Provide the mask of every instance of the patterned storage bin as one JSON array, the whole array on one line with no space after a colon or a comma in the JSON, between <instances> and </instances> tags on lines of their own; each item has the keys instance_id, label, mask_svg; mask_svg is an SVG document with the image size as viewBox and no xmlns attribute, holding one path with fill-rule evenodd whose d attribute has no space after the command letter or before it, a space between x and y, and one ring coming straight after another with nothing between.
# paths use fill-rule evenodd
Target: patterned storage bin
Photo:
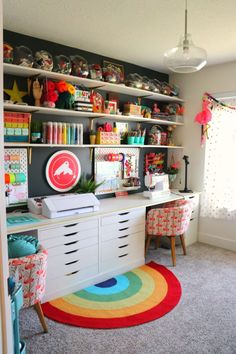
<instances>
[{"instance_id":1,"label":"patterned storage bin","mask_svg":"<svg viewBox=\"0 0 236 354\"><path fill-rule=\"evenodd\" d=\"M119 145L120 143L120 135L119 133L111 132L97 132L96 139L96 144L111 145Z\"/></svg>"}]
</instances>

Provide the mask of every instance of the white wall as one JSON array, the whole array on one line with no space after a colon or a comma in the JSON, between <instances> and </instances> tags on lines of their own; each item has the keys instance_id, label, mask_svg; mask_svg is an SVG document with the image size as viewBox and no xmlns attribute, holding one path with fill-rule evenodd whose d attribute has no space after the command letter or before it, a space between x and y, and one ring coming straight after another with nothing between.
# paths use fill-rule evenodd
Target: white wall
<instances>
[{"instance_id":1,"label":"white wall","mask_svg":"<svg viewBox=\"0 0 236 354\"><path fill-rule=\"evenodd\" d=\"M185 101L185 125L180 131L180 140L182 139L185 147L184 154L189 155L190 159L189 171L188 186L195 190L201 191L203 184L204 160L204 148L201 147L200 143L201 127L193 121L195 116L201 109L201 100L204 92L215 93L232 92L236 92L236 62L226 63L227 64L216 65L206 68L196 73L183 75L175 74L171 75L171 82L176 83L181 89L181 96ZM199 241L229 249L236 251L236 222L213 219L205 218L200 218L199 225ZM183 178L180 173L177 183L179 187L180 178L183 186Z\"/></svg>"},{"instance_id":2,"label":"white wall","mask_svg":"<svg viewBox=\"0 0 236 354\"><path fill-rule=\"evenodd\" d=\"M6 230L6 212L4 207L5 203L5 194L4 190L5 186L4 177L4 163L3 165L4 158L3 135L3 71L2 58L0 61L0 162L0 203L1 207L0 214L0 323L1 321L0 330L0 353L7 354L13 354L12 326L11 315L10 301L10 297L8 295L7 279L9 275L8 266L8 254ZM2 14L2 0L0 0L0 59L3 55L2 51L3 45L2 31L3 33Z\"/></svg>"}]
</instances>

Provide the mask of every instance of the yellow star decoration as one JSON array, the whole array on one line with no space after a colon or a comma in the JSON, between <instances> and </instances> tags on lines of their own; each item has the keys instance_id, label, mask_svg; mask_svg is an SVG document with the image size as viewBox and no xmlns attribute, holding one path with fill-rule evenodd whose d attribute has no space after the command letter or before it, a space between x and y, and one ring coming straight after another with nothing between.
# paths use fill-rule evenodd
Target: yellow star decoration
<instances>
[{"instance_id":1,"label":"yellow star decoration","mask_svg":"<svg viewBox=\"0 0 236 354\"><path fill-rule=\"evenodd\" d=\"M15 104L15 102L19 103L22 102L22 97L23 97L29 93L24 91L19 91L18 86L16 81L14 80L13 88L11 89L4 89L4 92L8 94L10 96L10 100L14 102Z\"/></svg>"}]
</instances>

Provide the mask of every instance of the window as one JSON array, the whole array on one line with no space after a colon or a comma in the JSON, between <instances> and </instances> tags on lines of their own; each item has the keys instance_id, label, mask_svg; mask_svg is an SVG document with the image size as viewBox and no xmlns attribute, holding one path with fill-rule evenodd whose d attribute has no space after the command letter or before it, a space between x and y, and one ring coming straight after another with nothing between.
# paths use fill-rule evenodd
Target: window
<instances>
[{"instance_id":1,"label":"window","mask_svg":"<svg viewBox=\"0 0 236 354\"><path fill-rule=\"evenodd\" d=\"M225 219L233 220L236 219L236 109L232 109L218 105L212 110L212 118L208 132L209 139L206 142L205 166L204 175L204 188L202 197L201 216L205 217ZM235 105L236 101L223 100L227 104Z\"/></svg>"}]
</instances>

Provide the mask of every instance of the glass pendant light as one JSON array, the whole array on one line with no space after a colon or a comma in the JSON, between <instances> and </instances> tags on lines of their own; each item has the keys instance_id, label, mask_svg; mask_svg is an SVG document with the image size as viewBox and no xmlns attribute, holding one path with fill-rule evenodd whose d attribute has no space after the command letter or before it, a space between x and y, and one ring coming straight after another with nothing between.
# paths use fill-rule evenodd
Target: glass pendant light
<instances>
[{"instance_id":1,"label":"glass pendant light","mask_svg":"<svg viewBox=\"0 0 236 354\"><path fill-rule=\"evenodd\" d=\"M190 73L198 71L206 65L207 61L207 54L205 50L194 45L191 38L191 35L187 33L187 0L185 2L185 31L183 36L181 36L179 44L176 47L169 50L164 54L164 62L167 67L172 71L178 73Z\"/></svg>"}]
</instances>

